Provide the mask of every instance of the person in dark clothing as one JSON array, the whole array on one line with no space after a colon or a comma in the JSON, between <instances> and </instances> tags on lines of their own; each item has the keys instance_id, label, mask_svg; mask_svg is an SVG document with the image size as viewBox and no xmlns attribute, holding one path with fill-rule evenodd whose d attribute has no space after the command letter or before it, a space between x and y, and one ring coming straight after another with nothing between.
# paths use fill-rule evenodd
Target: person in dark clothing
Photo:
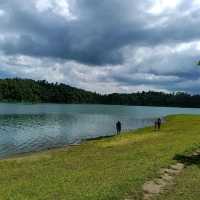
<instances>
[{"instance_id":1,"label":"person in dark clothing","mask_svg":"<svg viewBox=\"0 0 200 200\"><path fill-rule=\"evenodd\" d=\"M116 124L117 135L118 134L121 132L121 122L119 120Z\"/></svg>"},{"instance_id":2,"label":"person in dark clothing","mask_svg":"<svg viewBox=\"0 0 200 200\"><path fill-rule=\"evenodd\" d=\"M157 121L157 127L159 131L161 127L161 119L159 117Z\"/></svg>"},{"instance_id":3,"label":"person in dark clothing","mask_svg":"<svg viewBox=\"0 0 200 200\"><path fill-rule=\"evenodd\" d=\"M154 126L154 130L160 130L161 126L161 122L162 123L160 118L159 117L156 121L155 119Z\"/></svg>"}]
</instances>

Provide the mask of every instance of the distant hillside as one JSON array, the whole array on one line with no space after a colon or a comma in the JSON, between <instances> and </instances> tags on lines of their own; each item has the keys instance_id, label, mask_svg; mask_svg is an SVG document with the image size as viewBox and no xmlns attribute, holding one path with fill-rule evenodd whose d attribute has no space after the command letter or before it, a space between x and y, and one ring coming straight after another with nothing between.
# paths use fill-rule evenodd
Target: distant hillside
<instances>
[{"instance_id":1,"label":"distant hillside","mask_svg":"<svg viewBox=\"0 0 200 200\"><path fill-rule=\"evenodd\" d=\"M20 79L16 78L14 79L0 79L0 101L17 102L28 102L61 103L97 103L100 95L80 89L75 88L64 84L50 83L44 80L40 81L36 81L29 79Z\"/></svg>"},{"instance_id":2,"label":"distant hillside","mask_svg":"<svg viewBox=\"0 0 200 200\"><path fill-rule=\"evenodd\" d=\"M168 94L161 92L155 92L151 91L147 92L140 92L129 94L119 94L115 93L107 95L102 95L92 92L87 91L69 86L64 84L53 83L49 83L45 80L39 81L28 79L20 79L17 78L13 79L0 79L0 102L30 102L37 103L35 102L50 103L79 103L102 104L107 104L130 105L155 106L167 106L190 107L200 107L200 95L192 95L184 93L174 93Z\"/></svg>"}]
</instances>

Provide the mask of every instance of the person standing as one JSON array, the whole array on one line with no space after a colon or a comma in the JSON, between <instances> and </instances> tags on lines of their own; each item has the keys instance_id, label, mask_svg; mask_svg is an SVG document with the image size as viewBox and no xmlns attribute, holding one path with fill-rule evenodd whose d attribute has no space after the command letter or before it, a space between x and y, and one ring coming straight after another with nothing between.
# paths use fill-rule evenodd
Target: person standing
<instances>
[{"instance_id":1,"label":"person standing","mask_svg":"<svg viewBox=\"0 0 200 200\"><path fill-rule=\"evenodd\" d=\"M160 130L162 121L161 122L161 118L157 118L159 119L155 120L154 125L154 130L157 131L155 130Z\"/></svg>"},{"instance_id":2,"label":"person standing","mask_svg":"<svg viewBox=\"0 0 200 200\"><path fill-rule=\"evenodd\" d=\"M161 119L159 117L157 121L157 127L159 131L161 127Z\"/></svg>"},{"instance_id":3,"label":"person standing","mask_svg":"<svg viewBox=\"0 0 200 200\"><path fill-rule=\"evenodd\" d=\"M119 120L116 124L117 135L118 134L120 134L121 130L121 122Z\"/></svg>"}]
</instances>

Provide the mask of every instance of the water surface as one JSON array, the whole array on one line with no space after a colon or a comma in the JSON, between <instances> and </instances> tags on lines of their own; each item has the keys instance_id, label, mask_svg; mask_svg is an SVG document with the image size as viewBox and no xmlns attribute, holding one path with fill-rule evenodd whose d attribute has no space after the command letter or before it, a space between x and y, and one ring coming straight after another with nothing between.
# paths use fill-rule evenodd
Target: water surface
<instances>
[{"instance_id":1,"label":"water surface","mask_svg":"<svg viewBox=\"0 0 200 200\"><path fill-rule=\"evenodd\" d=\"M120 120L122 123L123 130L137 129L145 126L152 125L154 121L157 117L163 117L170 114L200 114L200 109L184 108L149 107L135 106L121 106L99 105L76 105L54 104L14 104L0 103L0 157L6 157L14 154L41 150L49 148L58 147L68 144L79 142L84 139L110 135L114 134L116 121Z\"/></svg>"}]
</instances>

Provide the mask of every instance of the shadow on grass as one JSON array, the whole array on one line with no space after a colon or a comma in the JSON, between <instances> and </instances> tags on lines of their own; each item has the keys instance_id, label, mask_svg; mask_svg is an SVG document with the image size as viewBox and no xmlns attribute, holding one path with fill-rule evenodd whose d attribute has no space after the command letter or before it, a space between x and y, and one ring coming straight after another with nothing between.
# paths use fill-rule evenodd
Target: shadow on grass
<instances>
[{"instance_id":1,"label":"shadow on grass","mask_svg":"<svg viewBox=\"0 0 200 200\"><path fill-rule=\"evenodd\" d=\"M191 155L189 156L177 154L176 156L175 154L174 160L178 160L177 161L182 163L186 165L187 166L193 165L197 165L200 166L200 155Z\"/></svg>"}]
</instances>

